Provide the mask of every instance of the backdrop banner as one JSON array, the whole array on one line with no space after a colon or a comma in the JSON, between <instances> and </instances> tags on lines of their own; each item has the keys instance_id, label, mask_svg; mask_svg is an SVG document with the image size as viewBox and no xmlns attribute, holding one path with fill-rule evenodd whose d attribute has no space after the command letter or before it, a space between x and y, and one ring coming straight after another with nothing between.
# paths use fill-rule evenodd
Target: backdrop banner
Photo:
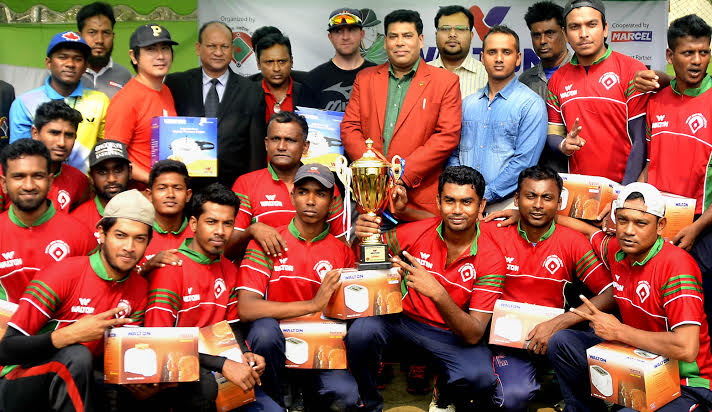
<instances>
[{"instance_id":1,"label":"backdrop banner","mask_svg":"<svg viewBox=\"0 0 712 412\"><path fill-rule=\"evenodd\" d=\"M326 29L329 13L340 4L325 0L313 0L306 2L295 2L284 0L273 0L265 4L263 0L198 0L198 12L199 24L215 20L223 22L231 27L236 48L233 60L233 69L242 74L251 74L258 71L250 35L259 27L269 25L275 26L290 37L294 59L294 70L309 70L333 57L333 49L327 37ZM667 0L627 1L605 1L609 32L608 43L613 49L636 58L649 67L658 70L665 70L666 32L669 6ZM384 34L383 17L393 10L402 8L418 10L424 23L424 46L421 53L426 62L439 57L435 42L434 18L439 6L454 4L448 1L402 0L390 0L386 8L381 0L361 0L357 4L364 16L365 36L362 46L362 54L371 61L382 63L387 59L383 46ZM532 0L476 0L475 2L461 4L473 11L475 35L472 42L472 52L479 58L483 38L491 26L499 24L507 25L519 34L522 48L522 63L517 72L521 72L537 64L539 60L532 48L529 32L523 17L528 7L532 4ZM344 3L342 6L353 7L357 5ZM563 5L565 1L555 1Z\"/></svg>"}]
</instances>

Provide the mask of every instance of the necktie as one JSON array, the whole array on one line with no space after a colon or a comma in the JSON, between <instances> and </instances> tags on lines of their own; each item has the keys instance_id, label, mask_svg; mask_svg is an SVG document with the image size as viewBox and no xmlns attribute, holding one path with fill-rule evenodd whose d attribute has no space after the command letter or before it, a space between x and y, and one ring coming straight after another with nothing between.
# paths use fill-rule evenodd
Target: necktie
<instances>
[{"instance_id":1,"label":"necktie","mask_svg":"<svg viewBox=\"0 0 712 412\"><path fill-rule=\"evenodd\" d=\"M219 103L219 99L216 87L219 82L219 80L215 78L210 80L211 86L207 94L204 105L205 109L205 117L217 117L218 107Z\"/></svg>"}]
</instances>

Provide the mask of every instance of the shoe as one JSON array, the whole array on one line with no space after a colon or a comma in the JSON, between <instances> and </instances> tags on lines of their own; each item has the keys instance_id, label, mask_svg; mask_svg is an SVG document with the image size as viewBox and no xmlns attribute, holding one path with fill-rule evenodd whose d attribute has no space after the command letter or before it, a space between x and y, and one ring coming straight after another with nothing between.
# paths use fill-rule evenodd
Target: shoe
<instances>
[{"instance_id":1,"label":"shoe","mask_svg":"<svg viewBox=\"0 0 712 412\"><path fill-rule=\"evenodd\" d=\"M451 399L448 399L442 395L439 384L441 382L436 381L436 382L431 403L430 403L428 411L431 412L456 412L456 407L451 401Z\"/></svg>"},{"instance_id":2,"label":"shoe","mask_svg":"<svg viewBox=\"0 0 712 412\"><path fill-rule=\"evenodd\" d=\"M427 366L422 364L418 365L415 364L410 366L407 377L407 391L412 394L423 395L428 393L431 389L431 384Z\"/></svg>"},{"instance_id":3,"label":"shoe","mask_svg":"<svg viewBox=\"0 0 712 412\"><path fill-rule=\"evenodd\" d=\"M392 364L385 364L381 362L377 371L376 380L377 389L381 391L385 389L387 383L391 381L394 376L393 368Z\"/></svg>"}]
</instances>

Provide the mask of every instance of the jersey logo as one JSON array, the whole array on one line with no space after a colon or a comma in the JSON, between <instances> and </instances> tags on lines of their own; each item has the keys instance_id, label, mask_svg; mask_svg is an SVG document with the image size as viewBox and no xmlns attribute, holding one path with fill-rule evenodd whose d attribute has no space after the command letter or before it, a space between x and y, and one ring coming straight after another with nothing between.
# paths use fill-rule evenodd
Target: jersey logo
<instances>
[{"instance_id":1,"label":"jersey logo","mask_svg":"<svg viewBox=\"0 0 712 412\"><path fill-rule=\"evenodd\" d=\"M276 198L276 194L266 194L265 196L267 200L265 201L261 201L260 204L263 207L282 207L283 203L279 200L275 200Z\"/></svg>"},{"instance_id":2,"label":"jersey logo","mask_svg":"<svg viewBox=\"0 0 712 412\"><path fill-rule=\"evenodd\" d=\"M668 127L669 123L668 121L664 121L664 120L666 116L664 115L656 115L657 122L653 122L651 126L653 127L651 128L659 128Z\"/></svg>"},{"instance_id":3,"label":"jersey logo","mask_svg":"<svg viewBox=\"0 0 712 412\"><path fill-rule=\"evenodd\" d=\"M550 255L544 260L543 267L553 276L559 269L563 267L563 263L561 259L556 255Z\"/></svg>"},{"instance_id":4,"label":"jersey logo","mask_svg":"<svg viewBox=\"0 0 712 412\"><path fill-rule=\"evenodd\" d=\"M200 295L199 293L195 294L191 293L193 292L193 287L189 287L188 286L187 291L188 294L183 296L183 301L187 303L190 302L195 302L200 301Z\"/></svg>"},{"instance_id":5,"label":"jersey logo","mask_svg":"<svg viewBox=\"0 0 712 412\"><path fill-rule=\"evenodd\" d=\"M78 313L90 315L94 313L95 309L96 308L88 306L91 302L91 298L78 298L79 302L79 305L75 305L71 307L70 311L73 313Z\"/></svg>"},{"instance_id":6,"label":"jersey logo","mask_svg":"<svg viewBox=\"0 0 712 412\"><path fill-rule=\"evenodd\" d=\"M274 266L274 271L294 271L294 269L293 265L289 265L287 264L288 258L280 258L279 261L279 265Z\"/></svg>"},{"instance_id":7,"label":"jersey logo","mask_svg":"<svg viewBox=\"0 0 712 412\"><path fill-rule=\"evenodd\" d=\"M427 254L423 252L420 252L421 257L422 259L426 259L427 260L430 256L430 254Z\"/></svg>"},{"instance_id":8,"label":"jersey logo","mask_svg":"<svg viewBox=\"0 0 712 412\"><path fill-rule=\"evenodd\" d=\"M420 252L420 258L415 258L415 260L423 266L428 269L432 269L433 268L433 264L427 260L430 256L430 254L427 254L423 252Z\"/></svg>"},{"instance_id":9,"label":"jersey logo","mask_svg":"<svg viewBox=\"0 0 712 412\"><path fill-rule=\"evenodd\" d=\"M155 37L159 37L161 32L162 32L162 28L160 26L156 25L151 25L150 27L153 32L153 36Z\"/></svg>"},{"instance_id":10,"label":"jersey logo","mask_svg":"<svg viewBox=\"0 0 712 412\"><path fill-rule=\"evenodd\" d=\"M84 306L88 305L91 301L91 299L89 298L79 298L80 304Z\"/></svg>"},{"instance_id":11,"label":"jersey logo","mask_svg":"<svg viewBox=\"0 0 712 412\"><path fill-rule=\"evenodd\" d=\"M60 261L68 255L70 251L68 244L62 240L55 240L46 246L45 253L50 255L56 261Z\"/></svg>"},{"instance_id":12,"label":"jersey logo","mask_svg":"<svg viewBox=\"0 0 712 412\"><path fill-rule=\"evenodd\" d=\"M514 263L514 257L505 257L505 258L507 265L507 270L512 271L519 271L519 266L515 264Z\"/></svg>"},{"instance_id":13,"label":"jersey logo","mask_svg":"<svg viewBox=\"0 0 712 412\"><path fill-rule=\"evenodd\" d=\"M75 33L70 31L71 32L66 32L62 34L62 38L72 41L78 41L82 38Z\"/></svg>"},{"instance_id":14,"label":"jersey logo","mask_svg":"<svg viewBox=\"0 0 712 412\"><path fill-rule=\"evenodd\" d=\"M66 208L69 204L71 200L71 197L69 193L65 190L60 190L57 196L57 200L62 210Z\"/></svg>"},{"instance_id":15,"label":"jersey logo","mask_svg":"<svg viewBox=\"0 0 712 412\"><path fill-rule=\"evenodd\" d=\"M11 251L9 252L3 252L2 255L5 260L10 260L14 258L15 251Z\"/></svg>"},{"instance_id":16,"label":"jersey logo","mask_svg":"<svg viewBox=\"0 0 712 412\"><path fill-rule=\"evenodd\" d=\"M577 91L576 89L572 90L573 84L568 84L570 85L565 86L565 92L564 92L560 94L560 98L562 99L575 96L577 95Z\"/></svg>"},{"instance_id":17,"label":"jersey logo","mask_svg":"<svg viewBox=\"0 0 712 412\"><path fill-rule=\"evenodd\" d=\"M468 282L475 278L476 274L475 268L474 268L473 264L469 263L468 263L457 269L460 274L461 278L463 282Z\"/></svg>"},{"instance_id":18,"label":"jersey logo","mask_svg":"<svg viewBox=\"0 0 712 412\"><path fill-rule=\"evenodd\" d=\"M128 300L124 299L121 299L117 305L117 307L122 309L115 315L115 318L120 319L130 316L131 310L131 306Z\"/></svg>"},{"instance_id":19,"label":"jersey logo","mask_svg":"<svg viewBox=\"0 0 712 412\"><path fill-rule=\"evenodd\" d=\"M639 281L637 286L636 289L636 294L637 294L639 298L641 303L644 303L650 295L650 286L648 282L646 281Z\"/></svg>"},{"instance_id":20,"label":"jersey logo","mask_svg":"<svg viewBox=\"0 0 712 412\"><path fill-rule=\"evenodd\" d=\"M706 118L700 113L697 113L692 115L687 118L686 123L689 126L692 133L695 134L702 128L706 128L707 124Z\"/></svg>"},{"instance_id":21,"label":"jersey logo","mask_svg":"<svg viewBox=\"0 0 712 412\"><path fill-rule=\"evenodd\" d=\"M623 285L619 284L620 276L616 274L614 275L615 279L613 282L613 286L618 292L622 292L623 290Z\"/></svg>"},{"instance_id":22,"label":"jersey logo","mask_svg":"<svg viewBox=\"0 0 712 412\"><path fill-rule=\"evenodd\" d=\"M603 74L599 80L599 83L603 85L606 89L607 90L609 90L614 86L620 82L619 76L616 73L612 72L608 72L604 74Z\"/></svg>"},{"instance_id":23,"label":"jersey logo","mask_svg":"<svg viewBox=\"0 0 712 412\"><path fill-rule=\"evenodd\" d=\"M565 90L568 91L570 91L573 85L574 84L570 84L566 86L565 85Z\"/></svg>"},{"instance_id":24,"label":"jersey logo","mask_svg":"<svg viewBox=\"0 0 712 412\"><path fill-rule=\"evenodd\" d=\"M331 271L333 267L331 263L326 260L322 260L318 262L314 266L313 270L318 274L321 279L323 279L326 274L330 271Z\"/></svg>"},{"instance_id":25,"label":"jersey logo","mask_svg":"<svg viewBox=\"0 0 712 412\"><path fill-rule=\"evenodd\" d=\"M658 121L663 121L665 119L665 115L657 115L656 117Z\"/></svg>"},{"instance_id":26,"label":"jersey logo","mask_svg":"<svg viewBox=\"0 0 712 412\"><path fill-rule=\"evenodd\" d=\"M223 279L218 277L215 281L214 286L214 294L216 299L217 299L224 293L226 289L226 285Z\"/></svg>"},{"instance_id":27,"label":"jersey logo","mask_svg":"<svg viewBox=\"0 0 712 412\"><path fill-rule=\"evenodd\" d=\"M14 258L15 252L16 251L11 251L7 252L2 252L2 255L5 260L1 262L0 263L0 269L3 269L16 266L20 266L23 264L22 259L23 258Z\"/></svg>"},{"instance_id":28,"label":"jersey logo","mask_svg":"<svg viewBox=\"0 0 712 412\"><path fill-rule=\"evenodd\" d=\"M331 91L333 92L340 93L345 99L349 99L350 97L351 91L353 86L343 86L343 82L339 82L325 89L323 89L323 92Z\"/></svg>"},{"instance_id":29,"label":"jersey logo","mask_svg":"<svg viewBox=\"0 0 712 412\"><path fill-rule=\"evenodd\" d=\"M265 197L269 200L274 200L276 197L276 195L272 194L274 195L265 195Z\"/></svg>"}]
</instances>

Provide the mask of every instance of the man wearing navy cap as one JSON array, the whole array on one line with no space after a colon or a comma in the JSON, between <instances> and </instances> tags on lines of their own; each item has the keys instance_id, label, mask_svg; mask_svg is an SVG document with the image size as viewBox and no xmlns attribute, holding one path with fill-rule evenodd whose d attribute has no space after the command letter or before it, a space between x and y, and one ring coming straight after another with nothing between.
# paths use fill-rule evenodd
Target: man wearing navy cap
<instances>
[{"instance_id":1,"label":"man wearing navy cap","mask_svg":"<svg viewBox=\"0 0 712 412\"><path fill-rule=\"evenodd\" d=\"M63 100L71 107L82 113L83 121L79 124L75 145L68 159L69 164L84 172L88 170L88 156L97 140L103 138L106 111L110 101L104 93L82 87L80 80L86 69L86 61L92 50L76 32L67 31L54 35L47 48L45 64L50 73L43 86L29 91L17 97L11 106L9 115L11 142L21 138L31 138L31 129L37 107L50 100Z\"/></svg>"}]
</instances>

